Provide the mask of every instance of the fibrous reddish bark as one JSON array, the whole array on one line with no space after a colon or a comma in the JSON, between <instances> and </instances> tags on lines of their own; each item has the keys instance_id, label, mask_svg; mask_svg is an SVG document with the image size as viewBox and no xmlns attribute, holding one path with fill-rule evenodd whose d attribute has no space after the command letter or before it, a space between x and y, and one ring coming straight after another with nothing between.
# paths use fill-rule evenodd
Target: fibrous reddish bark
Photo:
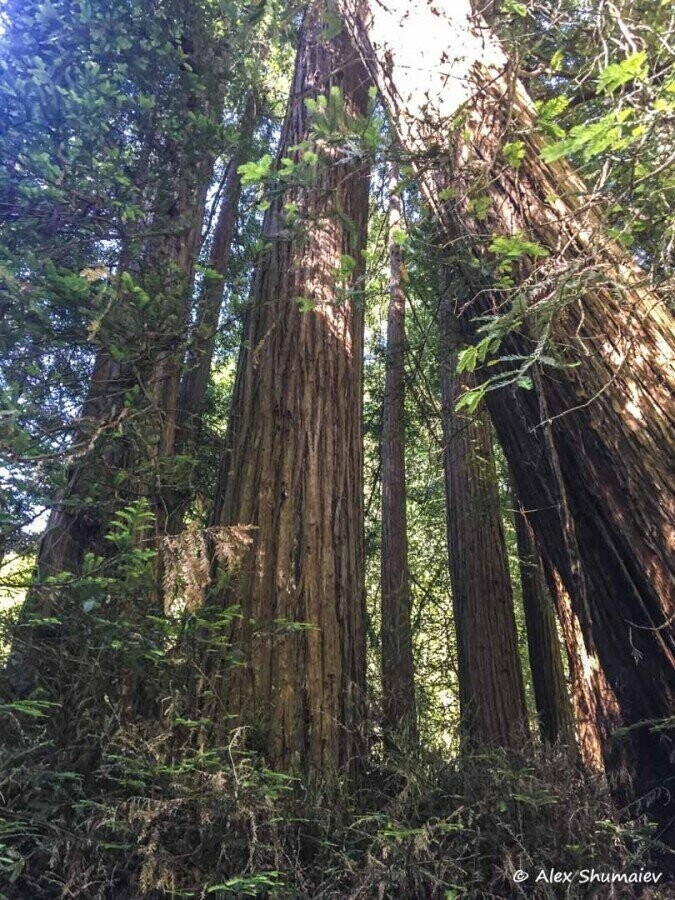
<instances>
[{"instance_id":1,"label":"fibrous reddish bark","mask_svg":"<svg viewBox=\"0 0 675 900\"><path fill-rule=\"evenodd\" d=\"M462 726L467 743L475 747L522 747L528 733L527 712L518 648L514 609L505 538L501 518L490 422L483 403L471 414L456 410L456 404L465 391L475 387L475 375L457 371L457 358L461 343L459 323L455 313L450 281L442 276L443 291L439 311L441 381L448 546L458 655L458 669Z\"/></svg>"},{"instance_id":2,"label":"fibrous reddish bark","mask_svg":"<svg viewBox=\"0 0 675 900\"><path fill-rule=\"evenodd\" d=\"M402 146L414 156L424 196L441 218L447 239L476 249L486 233L512 237L519 232L548 249L560 264L521 265L513 268L523 282L524 315L529 330L543 317L561 360L575 366L541 373L541 396L507 387L488 396L491 414L539 543L562 575L581 625L587 617L586 594L591 619L586 628L620 707L621 723L631 729L622 736L634 781L633 797L673 783L667 732L652 726L672 716L675 644L672 587L675 511L672 454L675 335L661 297L651 290L644 273L606 236L581 181L564 161L547 166L540 158L542 143L535 130L536 111L522 85L511 75L505 53L479 17L471 18L469 2L410 3L396 0L383 4L362 0L339 0L349 30L381 92ZM461 269L470 287L462 317L469 333L478 316L504 312L478 267L469 260ZM587 588L581 592L563 527L562 497L568 508ZM519 168L510 167L499 151L504 135L517 133L525 152ZM511 333L502 344L503 355L528 356L533 348L525 330ZM470 208L471 190L477 186L491 201L486 220L480 222ZM552 461L540 409L548 409L557 462ZM669 815L665 792L651 796L664 819ZM452 168L455 202L447 204L448 166ZM463 114L460 130L451 127L460 109ZM558 466L563 478L562 493L554 472ZM547 320L547 301L553 301L554 315Z\"/></svg>"},{"instance_id":3,"label":"fibrous reddish bark","mask_svg":"<svg viewBox=\"0 0 675 900\"><path fill-rule=\"evenodd\" d=\"M307 769L326 779L355 764L359 755L365 671L364 572L361 427L363 311L360 293L368 207L368 174L362 163L335 146L311 137L312 121L307 101L326 94L333 114L352 120L367 113L368 78L345 32L328 40L316 5L307 13L301 33L290 102L282 133L279 159L292 158L300 176L273 200L263 223L266 246L257 268L234 390L228 447L224 457L216 505L216 524L254 526L255 541L235 580L231 597L242 609L231 640L243 650L243 664L225 671L213 690L222 694L227 710L259 740L271 764L284 769ZM319 162L303 160L302 144L307 141Z\"/></svg>"},{"instance_id":4,"label":"fibrous reddish bark","mask_svg":"<svg viewBox=\"0 0 675 900\"><path fill-rule=\"evenodd\" d=\"M405 296L402 277L402 248L397 236L402 227L401 199L398 192L399 184L398 166L394 163L391 168L388 222L390 246L390 292L387 325L386 364L381 443L382 511L381 583L382 687L383 695L383 724L385 742L398 749L416 742L417 728L411 624L411 600L408 558L405 470Z\"/></svg>"}]
</instances>

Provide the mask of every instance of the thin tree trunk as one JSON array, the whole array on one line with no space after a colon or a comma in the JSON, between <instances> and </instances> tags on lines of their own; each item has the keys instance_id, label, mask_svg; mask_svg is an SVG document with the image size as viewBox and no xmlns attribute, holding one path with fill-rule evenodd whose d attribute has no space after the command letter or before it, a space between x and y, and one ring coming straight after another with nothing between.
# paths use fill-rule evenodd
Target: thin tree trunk
<instances>
[{"instance_id":1,"label":"thin tree trunk","mask_svg":"<svg viewBox=\"0 0 675 900\"><path fill-rule=\"evenodd\" d=\"M405 466L405 296L402 279L402 247L397 238L402 226L398 165L391 165L389 211L388 216L390 251L390 293L387 326L386 366L381 443L382 509L381 582L381 612L383 727L386 745L399 750L416 744L417 728L411 622L411 598L408 559Z\"/></svg>"},{"instance_id":2,"label":"thin tree trunk","mask_svg":"<svg viewBox=\"0 0 675 900\"><path fill-rule=\"evenodd\" d=\"M448 546L457 644L461 715L464 735L469 746L515 748L523 745L528 733L527 712L518 648L514 610L505 539L501 518L489 418L483 403L472 415L455 411L456 404L465 391L476 386L473 374L457 372L457 360L461 337L449 280L443 275L439 314L441 381Z\"/></svg>"},{"instance_id":3,"label":"thin tree trunk","mask_svg":"<svg viewBox=\"0 0 675 900\"><path fill-rule=\"evenodd\" d=\"M363 306L360 294L368 208L368 174L361 162L343 157L340 149L312 138L311 100L324 94L330 116L361 116L367 111L368 79L345 32L330 40L321 37L325 29L315 4L304 19L279 157L293 159L301 177L271 203L264 222L265 249L258 264L238 367L230 424L229 447L223 461L215 508L218 525L253 526L256 539L224 602L238 602L242 615L231 636L243 653L243 664L223 671L213 689L233 718L222 725L244 724L276 768L308 770L325 779L358 761L365 680L365 633L361 419L362 387ZM319 159L304 157L298 146L307 140Z\"/></svg>"},{"instance_id":4,"label":"thin tree trunk","mask_svg":"<svg viewBox=\"0 0 675 900\"><path fill-rule=\"evenodd\" d=\"M180 394L177 448L183 450L193 446L205 404L206 395L215 347L217 330L222 307L224 282L229 263L232 243L236 227L241 189L241 177L238 170L246 156L255 125L256 107L255 97L252 93L247 100L242 117L237 147L227 167L217 219L209 255L208 270L205 276L198 304L197 315L188 350L184 374L180 387Z\"/></svg>"},{"instance_id":5,"label":"thin tree trunk","mask_svg":"<svg viewBox=\"0 0 675 900\"><path fill-rule=\"evenodd\" d=\"M536 112L522 85L510 75L506 55L478 16L471 20L469 2L414 3L396 0L383 4L362 0L339 0L345 21L381 92L402 146L416 157L422 191L443 222L447 238L479 256L479 245L498 235L511 237L519 232L555 253L559 266L525 264L523 255L513 270L524 283L524 315L531 333L542 321L530 312L535 303L563 362L575 365L540 375L542 399L522 390L503 389L488 396L489 406L523 506L534 511L530 519L540 544L560 573L571 595L575 615L584 624L586 594L590 608L590 637L619 704L626 760L634 779L633 798L672 783L670 740L654 725L672 717L675 646L672 580L675 513L672 454L675 333L661 298L650 289L646 275L605 234L582 183L564 161L548 166L540 158L543 141L534 131ZM461 267L470 288L462 317L469 332L478 316L504 312L476 265L469 261ZM524 330L511 332L501 345L503 355L528 356L534 349ZM500 153L503 136L514 134L525 151L519 168L511 167ZM580 592L566 536L577 544L587 589ZM491 200L485 222L470 211L471 190ZM541 425L541 408L548 409L557 462L550 458L551 443ZM669 815L666 792L651 795L664 821ZM547 322L545 300L557 299L555 315ZM454 203L446 203L449 169L453 177ZM464 110L460 133L451 127L460 108ZM455 143L461 139L461 163L457 169ZM562 527L565 518L574 524L574 536ZM557 467L562 477L562 493L554 473ZM568 505L569 517L559 507L562 498Z\"/></svg>"},{"instance_id":6,"label":"thin tree trunk","mask_svg":"<svg viewBox=\"0 0 675 900\"><path fill-rule=\"evenodd\" d=\"M535 699L542 739L552 745L559 741L573 747L575 743L574 725L571 705L566 683L556 622L555 608L548 591L541 563L535 548L532 533L523 508L516 504L514 518L529 655Z\"/></svg>"}]
</instances>

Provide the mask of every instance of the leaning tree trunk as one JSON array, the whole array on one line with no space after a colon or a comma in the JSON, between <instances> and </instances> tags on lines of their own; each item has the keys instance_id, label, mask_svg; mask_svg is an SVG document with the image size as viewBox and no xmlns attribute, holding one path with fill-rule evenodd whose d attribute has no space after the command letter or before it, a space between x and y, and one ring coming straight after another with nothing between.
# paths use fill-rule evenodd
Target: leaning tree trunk
<instances>
[{"instance_id":1,"label":"leaning tree trunk","mask_svg":"<svg viewBox=\"0 0 675 900\"><path fill-rule=\"evenodd\" d=\"M399 174L397 165L392 163L388 220L390 248L390 291L387 326L386 365L381 442L382 512L381 583L381 611L383 726L385 745L400 750L415 744L417 739L417 726L411 622L411 599L408 558L405 464L405 296L402 277L402 249L399 237L402 223Z\"/></svg>"},{"instance_id":2,"label":"leaning tree trunk","mask_svg":"<svg viewBox=\"0 0 675 900\"><path fill-rule=\"evenodd\" d=\"M189 338L185 361L178 391L178 407L173 452L183 458L194 453L198 443L215 349L217 332L223 303L225 278L229 264L233 239L238 218L241 187L240 165L246 157L255 124L256 114L255 94L250 94L246 101L241 121L236 149L228 163L223 181L219 208L206 270L197 302L196 319ZM193 496L191 469L182 465L174 489L169 497L166 530L172 536L183 530L186 511Z\"/></svg>"},{"instance_id":3,"label":"leaning tree trunk","mask_svg":"<svg viewBox=\"0 0 675 900\"><path fill-rule=\"evenodd\" d=\"M514 498L516 504L514 519L530 665L539 725L542 739L550 744L561 742L572 747L575 743L574 726L569 694L567 688L556 621L555 608L548 592L543 570L535 548L531 530L523 509Z\"/></svg>"},{"instance_id":4,"label":"leaning tree trunk","mask_svg":"<svg viewBox=\"0 0 675 900\"><path fill-rule=\"evenodd\" d=\"M361 286L368 208L368 174L365 167L338 144L312 137L312 108L322 117L321 104L311 107L318 96L326 96L325 116L347 124L367 113L368 79L345 32L327 40L316 3L306 15L300 38L289 108L282 132L279 158L295 163L284 191L276 191L264 221L265 248L258 263L235 385L228 442L215 507L218 525L252 526L256 537L225 601L239 603L242 612L231 638L243 653L243 664L223 670L214 687L232 716L223 727L244 723L272 765L283 769L308 770L327 780L358 760L365 675L365 633L361 421L363 322Z\"/></svg>"},{"instance_id":5,"label":"leaning tree trunk","mask_svg":"<svg viewBox=\"0 0 675 900\"><path fill-rule=\"evenodd\" d=\"M673 715L674 655L672 576L675 511L672 457L673 329L662 300L648 285L646 275L605 235L581 181L564 161L546 166L540 157L543 141L536 133L536 111L523 86L512 76L503 50L479 18L471 19L469 2L442 0L434 4L396 0L383 4L365 0L339 0L349 30L381 92L402 146L415 158L423 194L444 223L447 238L473 247L473 258L462 269L471 288L462 317L469 332L478 316L504 312L480 273L485 264L477 247L486 233L511 237L519 232L556 254L558 264L523 265L524 255L512 270L525 284L519 296L529 333L544 321L561 361L575 366L542 373L538 394L510 388L487 396L501 444L513 470L519 497L528 510L539 542L566 582L574 609L618 699L622 724L630 729L622 737L634 780L634 798L671 782L670 742L665 732L653 726ZM503 355L529 356L533 347L523 330L511 332L503 342ZM499 153L502 139L512 134L523 143L524 155L517 170ZM470 188L491 202L484 222L470 212ZM652 796L660 817L668 817L667 793ZM447 203L449 166L453 168L453 206ZM461 141L463 163L456 169L456 142ZM570 546L577 546L580 560L569 560ZM452 124L461 109L461 125L453 131ZM542 415L553 424L542 428ZM410 37L424 34L423 43Z\"/></svg>"},{"instance_id":6,"label":"leaning tree trunk","mask_svg":"<svg viewBox=\"0 0 675 900\"><path fill-rule=\"evenodd\" d=\"M458 656L458 672L463 733L467 744L475 747L521 747L528 734L527 710L518 650L515 617L505 538L501 518L490 421L483 403L470 415L455 408L465 391L475 387L474 374L457 372L457 360L461 342L459 323L455 313L450 281L442 277L443 289L439 310L441 382L448 547Z\"/></svg>"}]
</instances>

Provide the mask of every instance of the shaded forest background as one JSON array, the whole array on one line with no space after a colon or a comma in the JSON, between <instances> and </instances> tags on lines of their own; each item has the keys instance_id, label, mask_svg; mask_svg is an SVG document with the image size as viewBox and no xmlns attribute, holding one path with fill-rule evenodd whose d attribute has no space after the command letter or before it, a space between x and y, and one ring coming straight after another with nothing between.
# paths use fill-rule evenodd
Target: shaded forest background
<instances>
[{"instance_id":1,"label":"shaded forest background","mask_svg":"<svg viewBox=\"0 0 675 900\"><path fill-rule=\"evenodd\" d=\"M673 870L673 383L673 149L675 20L670 5L637 0L471 3L240 0L6 0L0 7L0 600L1 610L0 895L7 897L558 897L559 886L531 882L540 869L634 873L633 883L589 885L587 896L668 896ZM637 883L641 870L663 873L655 887Z\"/></svg>"}]
</instances>

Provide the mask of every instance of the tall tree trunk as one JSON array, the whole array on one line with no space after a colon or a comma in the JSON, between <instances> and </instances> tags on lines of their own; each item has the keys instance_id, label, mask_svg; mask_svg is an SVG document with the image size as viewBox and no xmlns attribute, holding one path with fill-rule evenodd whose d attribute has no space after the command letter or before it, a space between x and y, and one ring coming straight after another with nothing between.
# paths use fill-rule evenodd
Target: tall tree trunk
<instances>
[{"instance_id":1,"label":"tall tree trunk","mask_svg":"<svg viewBox=\"0 0 675 900\"><path fill-rule=\"evenodd\" d=\"M253 526L256 539L224 603L234 599L242 609L231 638L243 651L244 664L225 670L214 689L237 722L250 726L249 735L258 739L272 765L285 769L306 769L326 779L357 761L359 754L365 672L364 573L361 426L363 319L361 284L368 209L368 175L365 167L332 144L312 138L311 100L327 96L326 115L349 119L366 114L369 82L345 31L328 41L316 3L306 15L300 38L289 107L282 132L279 159L292 158L298 173L282 196L274 196L264 222L265 249L258 264L235 384L229 436L216 502L216 520L220 525ZM304 156L303 142L308 142L312 150Z\"/></svg>"},{"instance_id":2,"label":"tall tree trunk","mask_svg":"<svg viewBox=\"0 0 675 900\"><path fill-rule=\"evenodd\" d=\"M531 672L541 735L543 740L552 745L559 741L571 746L575 744L574 725L569 694L567 688L556 621L555 608L548 591L541 563L535 548L532 533L524 511L516 502L514 517L525 620Z\"/></svg>"},{"instance_id":3,"label":"tall tree trunk","mask_svg":"<svg viewBox=\"0 0 675 900\"><path fill-rule=\"evenodd\" d=\"M387 326L386 365L381 444L382 511L381 582L381 613L383 724L385 743L397 750L417 743L417 727L411 623L411 599L408 560L405 460L405 296L402 279L402 249L398 235L402 227L400 188L398 165L394 163L391 168L388 222L390 249L390 291Z\"/></svg>"},{"instance_id":4,"label":"tall tree trunk","mask_svg":"<svg viewBox=\"0 0 675 900\"><path fill-rule=\"evenodd\" d=\"M471 20L469 2L410 3L398 0L382 4L364 0L339 0L349 30L380 89L402 146L416 158L422 191L443 222L447 238L472 247L474 261L485 236L523 234L557 254L558 269L519 260L513 271L525 282L523 315L530 330L542 315L562 361L575 366L541 374L539 394L506 388L488 395L491 413L524 506L534 511L530 521L541 545L560 573L570 593L574 611L597 648L598 658L620 705L621 723L631 729L622 736L634 781L633 797L673 783L669 736L653 724L673 716L674 608L671 587L675 512L672 453L675 332L661 298L646 285L647 276L604 233L596 211L585 200L585 186L564 161L547 166L540 157L543 141L535 132L536 111L522 85L512 76L503 50L479 18ZM478 316L504 312L471 260L461 267L471 288L462 317L469 332ZM533 348L525 330L511 332L501 345L503 354L528 356ZM504 135L517 134L525 152L519 168L511 167L499 151ZM470 212L471 187L492 201L485 222ZM575 560L567 558L572 536L578 549L587 588L582 591ZM670 816L666 792L651 795L664 821ZM550 322L538 301L556 297L559 301ZM445 202L450 166L456 198L452 205ZM553 421L548 436L541 426L542 408ZM450 127L460 108L464 111L460 133ZM461 139L462 163L457 169L455 143ZM570 516L558 507L564 498ZM424 44L410 38L423 33Z\"/></svg>"},{"instance_id":5,"label":"tall tree trunk","mask_svg":"<svg viewBox=\"0 0 675 900\"><path fill-rule=\"evenodd\" d=\"M473 374L457 372L457 360L461 336L449 279L443 274L439 318L441 381L448 546L457 644L461 715L464 735L470 745L514 748L522 745L528 733L526 704L518 649L512 590L500 510L490 423L484 404L471 414L456 411L456 404L465 391L476 386Z\"/></svg>"},{"instance_id":6,"label":"tall tree trunk","mask_svg":"<svg viewBox=\"0 0 675 900\"><path fill-rule=\"evenodd\" d=\"M255 96L251 94L247 99L242 116L237 147L228 165L223 183L219 209L210 250L208 265L197 307L197 314L188 349L184 375L181 381L180 392L178 431L176 443L178 449L189 449L194 443L200 419L203 413L223 299L224 280L228 267L237 220L241 188L241 177L239 167L246 157L255 124L256 112Z\"/></svg>"}]
</instances>

